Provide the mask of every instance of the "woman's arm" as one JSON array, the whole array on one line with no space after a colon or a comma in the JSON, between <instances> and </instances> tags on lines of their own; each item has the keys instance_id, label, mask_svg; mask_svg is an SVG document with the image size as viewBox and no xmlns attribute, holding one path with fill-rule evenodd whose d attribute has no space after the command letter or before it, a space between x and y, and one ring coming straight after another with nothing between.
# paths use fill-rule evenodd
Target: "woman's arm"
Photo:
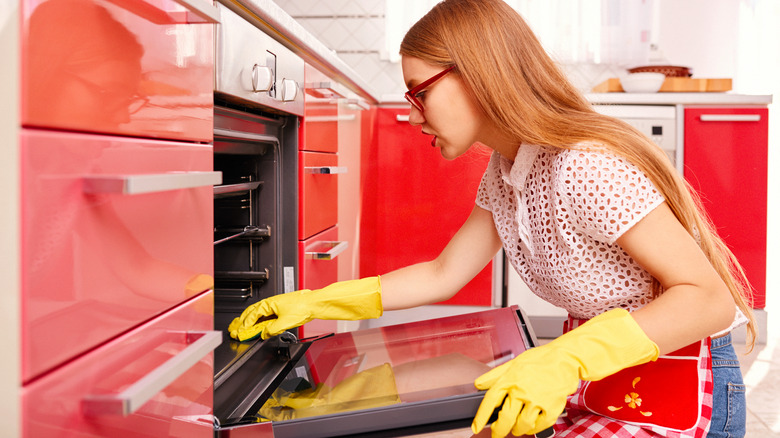
<instances>
[{"instance_id":1,"label":"woman's arm","mask_svg":"<svg viewBox=\"0 0 780 438\"><path fill-rule=\"evenodd\" d=\"M501 244L490 212L476 205L467 220L436 259L402 268L382 276L382 303L384 310L398 310L442 301L451 297L481 271L500 249Z\"/></svg>"},{"instance_id":2,"label":"woman's arm","mask_svg":"<svg viewBox=\"0 0 780 438\"><path fill-rule=\"evenodd\" d=\"M735 303L727 287L694 240L676 218L665 202L650 213L620 237L617 242L630 256L660 282L665 291L657 299L631 314L650 339L658 345L661 354L669 353L726 328L732 323L735 312Z\"/></svg>"}]
</instances>

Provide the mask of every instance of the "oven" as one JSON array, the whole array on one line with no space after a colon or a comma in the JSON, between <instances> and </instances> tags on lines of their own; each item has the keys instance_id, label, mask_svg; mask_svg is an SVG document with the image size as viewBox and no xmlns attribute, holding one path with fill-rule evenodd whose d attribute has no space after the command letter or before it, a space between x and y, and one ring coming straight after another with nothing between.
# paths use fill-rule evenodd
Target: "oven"
<instances>
[{"instance_id":1,"label":"oven","mask_svg":"<svg viewBox=\"0 0 780 438\"><path fill-rule=\"evenodd\" d=\"M214 352L214 417L195 422L213 427L216 438L367 436L379 433L383 436L406 436L417 433L468 427L483 396L473 385L474 377L536 345L536 339L520 308L505 308L399 325L299 339L297 329L270 339L238 342L230 338L226 328L247 306L271 295L297 290L302 260L299 256L299 173L305 163L299 163L300 127L304 119L305 71L303 58L261 30L264 23L246 7L226 1L219 6L221 23L217 30L216 53L213 169L222 173L222 183L214 188L214 329L223 333L223 342Z\"/></svg>"}]
</instances>

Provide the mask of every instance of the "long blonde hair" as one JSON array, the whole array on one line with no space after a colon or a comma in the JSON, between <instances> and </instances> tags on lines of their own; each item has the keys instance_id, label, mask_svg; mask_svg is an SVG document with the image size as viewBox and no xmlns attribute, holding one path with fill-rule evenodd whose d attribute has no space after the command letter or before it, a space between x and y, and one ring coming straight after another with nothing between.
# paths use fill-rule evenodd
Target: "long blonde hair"
<instances>
[{"instance_id":1,"label":"long blonde hair","mask_svg":"<svg viewBox=\"0 0 780 438\"><path fill-rule=\"evenodd\" d=\"M696 240L704 253L730 290L736 304L750 320L748 327L748 344L752 350L756 336L756 324L748 303L752 297L749 283L737 259L717 234L696 194L671 163L662 150L644 135L623 121L597 113L577 88L573 86L546 52L522 17L502 0L445 0L438 4L409 30L401 44L400 55L418 58L435 65L445 67L454 65L479 108L504 132L520 143L535 144L558 148L569 149L586 142L600 144L605 149L630 161L646 174L661 193L679 221ZM655 297L663 292L660 284L654 278L652 288Z\"/></svg>"}]
</instances>

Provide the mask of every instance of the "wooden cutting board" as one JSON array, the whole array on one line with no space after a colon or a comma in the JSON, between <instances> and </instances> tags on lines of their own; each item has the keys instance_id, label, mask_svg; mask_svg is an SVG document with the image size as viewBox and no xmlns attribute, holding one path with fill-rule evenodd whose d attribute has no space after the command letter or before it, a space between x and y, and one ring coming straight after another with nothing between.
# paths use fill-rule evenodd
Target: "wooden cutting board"
<instances>
[{"instance_id":1,"label":"wooden cutting board","mask_svg":"<svg viewBox=\"0 0 780 438\"><path fill-rule=\"evenodd\" d=\"M667 77L664 82L659 92L724 92L732 89L732 78L691 78ZM592 89L593 92L624 92L622 87L618 78L609 78Z\"/></svg>"}]
</instances>

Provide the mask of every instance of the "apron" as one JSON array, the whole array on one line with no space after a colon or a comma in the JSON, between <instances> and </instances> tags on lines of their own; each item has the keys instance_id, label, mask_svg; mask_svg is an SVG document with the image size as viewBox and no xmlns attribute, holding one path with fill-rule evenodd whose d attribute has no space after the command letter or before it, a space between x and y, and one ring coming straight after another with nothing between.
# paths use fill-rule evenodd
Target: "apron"
<instances>
[{"instance_id":1,"label":"apron","mask_svg":"<svg viewBox=\"0 0 780 438\"><path fill-rule=\"evenodd\" d=\"M713 387L709 337L675 352L659 357L657 361L631 367L598 381L581 382L579 389L569 397L565 411L554 426L556 437L618 437L692 437L701 438L706 437L712 415L712 393ZM587 321L569 317L564 326L564 333Z\"/></svg>"}]
</instances>

